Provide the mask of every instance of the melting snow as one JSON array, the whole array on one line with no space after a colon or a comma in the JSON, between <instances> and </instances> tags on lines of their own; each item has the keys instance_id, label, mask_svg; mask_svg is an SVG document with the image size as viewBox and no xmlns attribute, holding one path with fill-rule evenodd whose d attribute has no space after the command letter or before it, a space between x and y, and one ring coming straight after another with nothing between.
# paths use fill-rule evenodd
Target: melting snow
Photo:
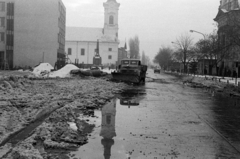
<instances>
[{"instance_id":1,"label":"melting snow","mask_svg":"<svg viewBox=\"0 0 240 159\"><path fill-rule=\"evenodd\" d=\"M50 72L53 68L54 70L53 66L50 65L52 64L46 63L41 63L41 64L34 68L33 73L34 74L37 76L40 76L42 72Z\"/></svg>"},{"instance_id":2,"label":"melting snow","mask_svg":"<svg viewBox=\"0 0 240 159\"><path fill-rule=\"evenodd\" d=\"M60 77L61 78L70 77L70 72L71 70L80 69L78 67L72 64L68 64L66 65L62 68L60 70L53 72L52 71L49 75L49 77Z\"/></svg>"},{"instance_id":3,"label":"melting snow","mask_svg":"<svg viewBox=\"0 0 240 159\"><path fill-rule=\"evenodd\" d=\"M100 70L106 73L110 74L112 74L110 73L115 71L115 69L110 69L110 71L107 67L106 69Z\"/></svg>"}]
</instances>

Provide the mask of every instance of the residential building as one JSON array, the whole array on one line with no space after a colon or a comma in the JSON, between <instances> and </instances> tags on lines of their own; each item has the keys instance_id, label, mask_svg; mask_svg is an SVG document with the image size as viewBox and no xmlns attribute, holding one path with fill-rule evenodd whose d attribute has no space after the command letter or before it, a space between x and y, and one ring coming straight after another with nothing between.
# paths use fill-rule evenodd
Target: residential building
<instances>
[{"instance_id":1,"label":"residential building","mask_svg":"<svg viewBox=\"0 0 240 159\"><path fill-rule=\"evenodd\" d=\"M240 63L240 46L239 48L240 43L236 45L236 41L239 39L240 35L240 1L238 0L221 0L219 10L217 15L215 19L214 19L218 24L218 30L219 50L218 61L220 61L217 68L218 72L218 75L223 75L234 76L238 71L240 77L240 70L238 66L237 68L237 64ZM226 73L229 72L231 73Z\"/></svg>"},{"instance_id":2,"label":"residential building","mask_svg":"<svg viewBox=\"0 0 240 159\"><path fill-rule=\"evenodd\" d=\"M198 74L205 75L216 75L217 73L217 71L215 67L213 67L217 62L217 60L215 59L205 58L200 59L198 60L197 69Z\"/></svg>"},{"instance_id":3,"label":"residential building","mask_svg":"<svg viewBox=\"0 0 240 159\"><path fill-rule=\"evenodd\" d=\"M65 62L65 33L66 13L66 9L64 5L61 0L0 0L0 39L1 37L0 46L0 62L2 66L4 59L6 59L8 64L10 68L19 67L25 67L38 65L41 62L45 62L49 63L54 66L56 63L60 66L63 66Z\"/></svg>"},{"instance_id":4,"label":"residential building","mask_svg":"<svg viewBox=\"0 0 240 159\"><path fill-rule=\"evenodd\" d=\"M85 65L93 64L94 58L96 54L97 42L99 40L99 53L101 60L101 64L107 66L116 65L118 58L118 44L119 46L118 33L119 28L118 25L118 12L120 4L115 0L107 0L103 5L105 11L104 16L104 23L103 28L77 27L67 27L66 32L66 45L65 49L68 55L69 61L76 64L87 64Z\"/></svg>"}]
</instances>

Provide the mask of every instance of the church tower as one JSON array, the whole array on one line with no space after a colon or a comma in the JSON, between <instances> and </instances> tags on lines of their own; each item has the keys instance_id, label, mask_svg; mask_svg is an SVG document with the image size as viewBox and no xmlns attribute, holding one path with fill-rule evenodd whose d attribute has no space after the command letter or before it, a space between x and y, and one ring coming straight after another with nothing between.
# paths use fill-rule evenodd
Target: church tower
<instances>
[{"instance_id":1,"label":"church tower","mask_svg":"<svg viewBox=\"0 0 240 159\"><path fill-rule=\"evenodd\" d=\"M121 4L116 2L118 1L114 0L107 0L107 2L103 4L105 10L104 19L104 27L103 32L105 37L114 41L118 41L118 12L120 5Z\"/></svg>"}]
</instances>

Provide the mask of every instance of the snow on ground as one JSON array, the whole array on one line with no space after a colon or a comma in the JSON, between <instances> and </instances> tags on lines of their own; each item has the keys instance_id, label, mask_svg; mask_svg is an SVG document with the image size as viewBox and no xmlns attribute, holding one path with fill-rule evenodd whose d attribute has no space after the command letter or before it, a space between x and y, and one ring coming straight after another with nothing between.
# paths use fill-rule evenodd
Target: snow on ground
<instances>
[{"instance_id":1,"label":"snow on ground","mask_svg":"<svg viewBox=\"0 0 240 159\"><path fill-rule=\"evenodd\" d=\"M41 64L34 68L33 73L34 75L39 76L40 76L42 72L50 72L53 68L54 70L53 66L50 65L52 64L46 63L41 63Z\"/></svg>"},{"instance_id":2,"label":"snow on ground","mask_svg":"<svg viewBox=\"0 0 240 159\"><path fill-rule=\"evenodd\" d=\"M227 83L235 85L239 85L237 84L240 83L240 78L237 79L237 83L236 80L236 78L229 77L225 77L223 78L222 76L218 76L204 75L195 75L195 76L196 77L203 78L212 79L212 78L216 79L216 80L221 82L223 83ZM175 73L177 72L166 71L165 72L171 73ZM190 73L190 76L194 76L192 73L191 75ZM180 75L182 73L176 73Z\"/></svg>"},{"instance_id":3,"label":"snow on ground","mask_svg":"<svg viewBox=\"0 0 240 159\"><path fill-rule=\"evenodd\" d=\"M236 78L228 77L224 77L224 78L221 76L215 76L205 75L207 76L203 75L196 75L197 77L206 78L204 77L209 78L214 78L218 80L219 82L219 80L224 83L228 83L231 84L236 85ZM238 78L237 81L237 86L239 81L240 83L240 78Z\"/></svg>"},{"instance_id":4,"label":"snow on ground","mask_svg":"<svg viewBox=\"0 0 240 159\"><path fill-rule=\"evenodd\" d=\"M72 69L73 70L80 69L78 67L72 64L68 64L64 66L64 67L57 71L51 72L49 75L49 77L60 77L61 78L70 77L70 73Z\"/></svg>"}]
</instances>

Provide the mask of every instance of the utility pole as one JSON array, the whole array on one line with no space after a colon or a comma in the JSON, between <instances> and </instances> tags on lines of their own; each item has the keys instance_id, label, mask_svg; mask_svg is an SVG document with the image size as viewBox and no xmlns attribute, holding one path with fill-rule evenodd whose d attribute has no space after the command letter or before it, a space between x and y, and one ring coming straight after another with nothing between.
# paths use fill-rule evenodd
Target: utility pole
<instances>
[{"instance_id":1,"label":"utility pole","mask_svg":"<svg viewBox=\"0 0 240 159\"><path fill-rule=\"evenodd\" d=\"M238 85L238 76L239 74L238 69L239 65L237 61L236 63L236 76L235 83L237 87Z\"/></svg>"}]
</instances>

